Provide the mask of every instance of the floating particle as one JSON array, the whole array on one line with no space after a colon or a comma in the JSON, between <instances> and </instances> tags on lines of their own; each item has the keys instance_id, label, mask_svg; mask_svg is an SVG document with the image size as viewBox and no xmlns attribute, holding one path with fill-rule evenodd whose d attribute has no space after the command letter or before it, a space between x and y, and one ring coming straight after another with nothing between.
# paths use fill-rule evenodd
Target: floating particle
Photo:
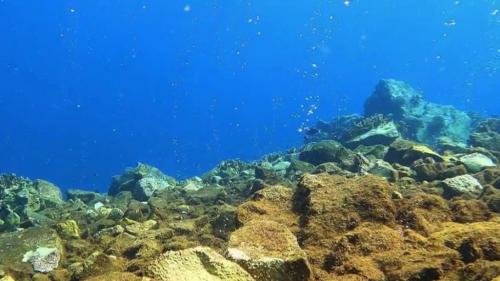
<instances>
[{"instance_id":1,"label":"floating particle","mask_svg":"<svg viewBox=\"0 0 500 281\"><path fill-rule=\"evenodd\" d=\"M185 5L183 9L185 13L186 12L190 12L191 11L191 7L188 3L187 5Z\"/></svg>"},{"instance_id":2,"label":"floating particle","mask_svg":"<svg viewBox=\"0 0 500 281\"><path fill-rule=\"evenodd\" d=\"M347 0L345 1L344 2L345 7L346 6L350 6L350 2L351 1Z\"/></svg>"},{"instance_id":3,"label":"floating particle","mask_svg":"<svg viewBox=\"0 0 500 281\"><path fill-rule=\"evenodd\" d=\"M312 68L317 68L318 66L318 65L314 63L310 66L312 66Z\"/></svg>"},{"instance_id":4,"label":"floating particle","mask_svg":"<svg viewBox=\"0 0 500 281\"><path fill-rule=\"evenodd\" d=\"M69 11L71 13L75 13L76 11L74 8L70 8Z\"/></svg>"},{"instance_id":5,"label":"floating particle","mask_svg":"<svg viewBox=\"0 0 500 281\"><path fill-rule=\"evenodd\" d=\"M499 14L499 10L497 9L493 10L490 14L490 15L495 16Z\"/></svg>"},{"instance_id":6,"label":"floating particle","mask_svg":"<svg viewBox=\"0 0 500 281\"><path fill-rule=\"evenodd\" d=\"M444 23L445 26L456 26L457 23L456 22L454 19L451 19Z\"/></svg>"}]
</instances>

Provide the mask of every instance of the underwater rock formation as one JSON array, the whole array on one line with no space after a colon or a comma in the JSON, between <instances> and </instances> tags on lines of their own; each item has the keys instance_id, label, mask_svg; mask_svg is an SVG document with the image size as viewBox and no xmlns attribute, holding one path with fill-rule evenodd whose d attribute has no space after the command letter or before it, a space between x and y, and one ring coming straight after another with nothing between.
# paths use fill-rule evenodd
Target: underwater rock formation
<instances>
[{"instance_id":1,"label":"underwater rock formation","mask_svg":"<svg viewBox=\"0 0 500 281\"><path fill-rule=\"evenodd\" d=\"M405 82L389 79L380 81L374 92L367 100L365 104L365 115L370 116L376 114L382 114L404 124L408 129L406 137L413 139L419 142L431 145L435 145L437 140L442 137L446 137L454 141L461 143L466 143L470 134L472 127L472 119L467 113L458 110L450 106L444 106L428 102L424 100L422 94L414 89Z\"/></svg>"},{"instance_id":2,"label":"underwater rock formation","mask_svg":"<svg viewBox=\"0 0 500 281\"><path fill-rule=\"evenodd\" d=\"M365 117L353 115L340 117L331 123L320 123L307 134L305 146L267 155L257 161L226 160L202 176L179 181L167 176L155 167L142 163L114 178L107 195L83 190L68 190L65 202L58 188L42 180L33 181L11 175L0 176L0 281L79 281L199 280L228 281L333 281L348 280L379 281L476 280L481 281L498 280L500 273L500 174L496 119L489 119L481 123L471 136L469 148L463 141L468 127L455 125L450 118L469 122L462 112L423 101L418 93L402 82L388 80L381 83L367 105L370 113L376 113L380 100L386 99L389 105L383 113ZM432 120L418 114L442 114L447 128L432 125ZM415 127L405 127L402 120L412 119ZM430 137L442 139L430 142Z\"/></svg>"},{"instance_id":3,"label":"underwater rock formation","mask_svg":"<svg viewBox=\"0 0 500 281\"><path fill-rule=\"evenodd\" d=\"M319 121L316 126L305 130L305 142L315 142L323 140L336 140L350 148L355 148L360 145L373 145L378 144L387 145L396 139L401 137L434 147L461 149L465 148L475 124L476 120L466 113L451 106L440 105L426 101L420 93L405 82L391 79L386 79L379 82L374 91L365 102L364 116L354 115L339 116L329 122ZM471 143L476 146L481 146L490 149L499 141L495 133L495 121L492 120L479 126L476 134L471 137Z\"/></svg>"},{"instance_id":4,"label":"underwater rock formation","mask_svg":"<svg viewBox=\"0 0 500 281\"><path fill-rule=\"evenodd\" d=\"M138 163L136 167L127 169L124 174L113 177L112 183L108 193L111 195L115 195L123 191L128 191L132 192L132 195L136 200L143 201L147 200L155 191L169 188L176 185L176 180L167 176L157 169L157 168L146 165L142 163Z\"/></svg>"},{"instance_id":5,"label":"underwater rock formation","mask_svg":"<svg viewBox=\"0 0 500 281\"><path fill-rule=\"evenodd\" d=\"M46 181L40 180L32 181L28 179L17 177L13 175L2 175L0 178L0 231L13 231L20 227L32 226L51 220L40 212L46 209L59 206L63 204L62 196L58 187Z\"/></svg>"}]
</instances>

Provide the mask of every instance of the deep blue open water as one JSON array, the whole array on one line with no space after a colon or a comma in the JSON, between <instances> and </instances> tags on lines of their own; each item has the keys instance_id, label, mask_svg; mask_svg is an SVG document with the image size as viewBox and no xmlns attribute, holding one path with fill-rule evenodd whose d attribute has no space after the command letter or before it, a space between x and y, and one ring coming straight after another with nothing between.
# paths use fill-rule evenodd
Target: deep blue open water
<instances>
[{"instance_id":1,"label":"deep blue open water","mask_svg":"<svg viewBox=\"0 0 500 281\"><path fill-rule=\"evenodd\" d=\"M364 100L371 94L378 80L389 77L404 80L424 92L426 99L487 115L500 115L500 1L490 0L406 0L319 1L315 0L270 1L226 0L183 1L175 0L125 1L112 0L96 1L59 0L43 1L0 0L0 172L50 180L63 188L81 188L107 190L111 176L140 161L155 165L168 174L180 178L202 174L222 160L230 158L257 159L266 153L302 145L300 128L313 124L318 118L329 119L339 114L362 112Z\"/></svg>"}]
</instances>

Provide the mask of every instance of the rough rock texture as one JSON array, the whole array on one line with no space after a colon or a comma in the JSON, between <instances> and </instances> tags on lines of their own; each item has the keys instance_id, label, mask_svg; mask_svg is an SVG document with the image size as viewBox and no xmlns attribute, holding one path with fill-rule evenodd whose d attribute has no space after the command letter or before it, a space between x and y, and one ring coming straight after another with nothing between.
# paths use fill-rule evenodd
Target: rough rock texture
<instances>
[{"instance_id":1,"label":"rough rock texture","mask_svg":"<svg viewBox=\"0 0 500 281\"><path fill-rule=\"evenodd\" d=\"M57 256L63 255L63 246L61 240L55 231L46 227L35 227L19 232L4 233L0 237L0 269L13 272L33 272L32 264L28 263L28 261L35 263L35 270L43 269L43 267L37 267L38 265L43 266L43 264L37 263L41 260L39 259L30 260L29 258L23 262L25 255L31 251L34 252L40 248L47 248L57 250Z\"/></svg>"},{"instance_id":2,"label":"rough rock texture","mask_svg":"<svg viewBox=\"0 0 500 281\"><path fill-rule=\"evenodd\" d=\"M141 163L140 163L134 168L128 168L123 175L113 177L112 183L108 193L111 195L116 195L120 192L125 191L130 191L135 199L142 201L147 200L156 191L170 188L176 185L175 179L167 176L158 169Z\"/></svg>"},{"instance_id":3,"label":"rough rock texture","mask_svg":"<svg viewBox=\"0 0 500 281\"><path fill-rule=\"evenodd\" d=\"M269 280L286 281L303 281L312 280L312 271L310 267L305 253L299 246L296 238L291 231L287 229L284 225L271 221L253 220L231 234L227 252L227 256L239 264L249 272L256 280L263 281Z\"/></svg>"},{"instance_id":4,"label":"rough rock texture","mask_svg":"<svg viewBox=\"0 0 500 281\"><path fill-rule=\"evenodd\" d=\"M21 226L31 226L39 224L43 220L51 220L38 213L44 210L51 208L55 208L63 204L62 196L59 188L46 181L40 180L33 181L12 175L2 175L0 178L0 231L12 231Z\"/></svg>"},{"instance_id":5,"label":"rough rock texture","mask_svg":"<svg viewBox=\"0 0 500 281\"><path fill-rule=\"evenodd\" d=\"M301 215L302 230L299 236L299 242L303 245L311 263L317 267L323 264L333 239L343 232L353 229L363 221L368 221L391 225L395 223L395 206L391 199L389 186L387 182L381 178L372 176L350 179L340 176L331 176L324 174L318 175L305 175L300 182L296 197L296 209Z\"/></svg>"},{"instance_id":6,"label":"rough rock texture","mask_svg":"<svg viewBox=\"0 0 500 281\"><path fill-rule=\"evenodd\" d=\"M480 172L483 169L496 166L494 162L491 159L484 155L480 153L471 153L473 154L468 154L461 157L459 159L467 168L469 172L474 173Z\"/></svg>"},{"instance_id":7,"label":"rough rock texture","mask_svg":"<svg viewBox=\"0 0 500 281\"><path fill-rule=\"evenodd\" d=\"M148 268L148 275L156 280L167 281L253 281L254 279L244 270L237 264L227 260L216 252L208 248L200 247L174 252L168 252L162 255L154 261Z\"/></svg>"},{"instance_id":8,"label":"rough rock texture","mask_svg":"<svg viewBox=\"0 0 500 281\"><path fill-rule=\"evenodd\" d=\"M472 120L466 113L458 110L450 106L437 105L424 100L421 93L417 91L405 82L390 79L380 81L374 92L367 100L365 104L365 115L383 114L387 116L391 116L395 121L405 123L409 129L407 137L414 140L431 145L437 145L437 140L441 137L447 137L452 140L461 143L466 143L470 133L472 125Z\"/></svg>"},{"instance_id":9,"label":"rough rock texture","mask_svg":"<svg viewBox=\"0 0 500 281\"><path fill-rule=\"evenodd\" d=\"M482 192L484 188L477 179L470 175L461 175L463 176L458 176L450 178L443 180L442 184L445 192L445 196L450 198L452 197L464 195L474 198L477 198Z\"/></svg>"},{"instance_id":10,"label":"rough rock texture","mask_svg":"<svg viewBox=\"0 0 500 281\"><path fill-rule=\"evenodd\" d=\"M488 149L493 151L500 152L500 119L496 118L490 118L480 123L470 137L470 141L471 145Z\"/></svg>"},{"instance_id":11,"label":"rough rock texture","mask_svg":"<svg viewBox=\"0 0 500 281\"><path fill-rule=\"evenodd\" d=\"M381 91L389 91L400 108L394 115L342 116L331 122L319 122L317 127L306 130L307 145L284 152L269 154L254 162L235 160L224 161L204 175L177 182L153 167L142 164L115 178L107 195L80 190L68 190L68 200L62 201L58 187L40 180L34 181L12 175L0 176L0 280L10 281L147 280L264 280L268 281L297 280L336 281L342 280L385 281L419 281L434 280L483 281L498 280L500 275L500 183L499 152L495 150L498 119L482 120L476 116L474 122L478 127L470 140L471 148L456 136L465 128L448 122L452 116L462 123L462 112L424 102L416 95L407 94L413 90L397 82L383 82ZM445 122L421 116L407 124L409 113L418 116L417 109L431 116L441 115ZM437 147L422 144L417 138L436 137ZM397 132L410 141L395 137Z\"/></svg>"},{"instance_id":12,"label":"rough rock texture","mask_svg":"<svg viewBox=\"0 0 500 281\"><path fill-rule=\"evenodd\" d=\"M397 140L391 144L387 153L385 156L385 160L390 163L396 163L404 165L411 165L415 161L421 159L430 158L437 162L441 162L445 160L442 156L435 152L430 148L424 145L415 143L410 141L402 140Z\"/></svg>"}]
</instances>

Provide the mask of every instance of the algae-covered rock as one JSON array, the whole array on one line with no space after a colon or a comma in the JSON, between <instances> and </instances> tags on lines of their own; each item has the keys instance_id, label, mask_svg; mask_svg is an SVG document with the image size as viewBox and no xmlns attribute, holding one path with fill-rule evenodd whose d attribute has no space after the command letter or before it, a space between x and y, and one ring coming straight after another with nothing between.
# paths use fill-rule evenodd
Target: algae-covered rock
<instances>
[{"instance_id":1,"label":"algae-covered rock","mask_svg":"<svg viewBox=\"0 0 500 281\"><path fill-rule=\"evenodd\" d=\"M74 238L79 238L80 236L80 230L78 224L75 220L67 220L56 225L56 228L58 232L61 237L69 239Z\"/></svg>"},{"instance_id":2,"label":"algae-covered rock","mask_svg":"<svg viewBox=\"0 0 500 281\"><path fill-rule=\"evenodd\" d=\"M466 174L467 170L465 166L461 164L453 162L441 162L427 161L427 163L416 163L411 167L416 171L417 175L416 179L422 181L424 180L429 181L438 180L442 180L453 177Z\"/></svg>"},{"instance_id":3,"label":"algae-covered rock","mask_svg":"<svg viewBox=\"0 0 500 281\"><path fill-rule=\"evenodd\" d=\"M38 213L49 208L54 208L62 205L63 203L61 192L56 186L46 181L40 180L33 181L12 175L2 175L0 178L0 232L5 231L14 231L21 225L30 226L44 220L48 220Z\"/></svg>"},{"instance_id":4,"label":"algae-covered rock","mask_svg":"<svg viewBox=\"0 0 500 281\"><path fill-rule=\"evenodd\" d=\"M84 190L74 189L70 189L66 192L68 200L76 200L78 199L87 204L96 203L93 201L104 201L106 197L102 194L96 192Z\"/></svg>"},{"instance_id":5,"label":"algae-covered rock","mask_svg":"<svg viewBox=\"0 0 500 281\"><path fill-rule=\"evenodd\" d=\"M463 175L450 178L446 179L442 181L442 185L444 189L444 194L447 198L451 198L457 196L465 195L470 197L477 198L482 192L484 188L477 179L470 175Z\"/></svg>"},{"instance_id":6,"label":"algae-covered rock","mask_svg":"<svg viewBox=\"0 0 500 281\"><path fill-rule=\"evenodd\" d=\"M131 273L125 272L111 272L113 273L109 273L94 277L86 279L86 281L148 281L152 279L144 277L139 277Z\"/></svg>"},{"instance_id":7,"label":"algae-covered rock","mask_svg":"<svg viewBox=\"0 0 500 281\"><path fill-rule=\"evenodd\" d=\"M428 147L424 145L418 144L410 141L404 140L397 140L391 144L389 149L386 155L384 160L390 163L396 163L404 165L410 165L415 161L420 159L429 158L433 159L437 162L443 162L444 158L440 155Z\"/></svg>"},{"instance_id":8,"label":"algae-covered rock","mask_svg":"<svg viewBox=\"0 0 500 281\"><path fill-rule=\"evenodd\" d=\"M159 257L151 263L147 270L147 276L148 276L160 281L252 281L255 279L236 263L229 261L211 249L204 247L198 247L180 251L171 251L164 254Z\"/></svg>"},{"instance_id":9,"label":"algae-covered rock","mask_svg":"<svg viewBox=\"0 0 500 281\"><path fill-rule=\"evenodd\" d=\"M0 235L0 267L12 271L24 274L31 274L34 268L36 270L46 268L42 266L49 264L55 265L57 263L51 263L52 258L45 260L49 255L35 255L36 259L28 259L23 263L23 259L27 253L36 253L37 249L50 249L58 253L53 257L60 257L63 253L63 247L62 242L55 230L45 227L34 227L22 231L6 233ZM33 266L28 262L34 263ZM43 262L48 262L47 264Z\"/></svg>"},{"instance_id":10,"label":"algae-covered rock","mask_svg":"<svg viewBox=\"0 0 500 281\"><path fill-rule=\"evenodd\" d=\"M472 146L481 147L494 151L500 152L500 119L496 118L490 118L480 123L477 127L474 132L470 137L470 142Z\"/></svg>"},{"instance_id":11,"label":"algae-covered rock","mask_svg":"<svg viewBox=\"0 0 500 281\"><path fill-rule=\"evenodd\" d=\"M240 224L245 224L255 220L274 221L286 226L294 233L298 232L299 228L299 216L292 211L293 207L293 201L294 191L290 188L284 187L279 185L267 187L255 193L250 199L250 200L240 205L237 209L237 219Z\"/></svg>"},{"instance_id":12,"label":"algae-covered rock","mask_svg":"<svg viewBox=\"0 0 500 281\"><path fill-rule=\"evenodd\" d=\"M127 169L122 175L113 177L112 183L108 192L109 195L116 195L123 191L130 191L135 199L142 201L147 200L156 191L171 188L176 185L176 181L171 177L164 175L159 169L139 162L136 167Z\"/></svg>"},{"instance_id":13,"label":"algae-covered rock","mask_svg":"<svg viewBox=\"0 0 500 281\"><path fill-rule=\"evenodd\" d=\"M284 281L298 281L313 280L312 271L309 265L305 252L299 247L296 237L284 225L271 221L253 220L231 234L231 236L228 247L228 257L239 264L249 272L256 280L263 281L269 280Z\"/></svg>"},{"instance_id":14,"label":"algae-covered rock","mask_svg":"<svg viewBox=\"0 0 500 281\"><path fill-rule=\"evenodd\" d=\"M460 161L467 167L468 171L472 173L476 173L486 168L493 167L497 166L496 165L491 159L484 155L480 153L473 153L471 154L465 155L459 158Z\"/></svg>"},{"instance_id":15,"label":"algae-covered rock","mask_svg":"<svg viewBox=\"0 0 500 281\"><path fill-rule=\"evenodd\" d=\"M374 128L347 141L346 144L349 147L354 148L360 145L370 146L373 145L388 145L397 139L401 137L401 136L395 123L391 121L380 125Z\"/></svg>"},{"instance_id":16,"label":"algae-covered rock","mask_svg":"<svg viewBox=\"0 0 500 281\"><path fill-rule=\"evenodd\" d=\"M405 82L389 79L380 81L372 95L365 101L365 115L370 116L370 115L381 114L392 117L396 121L406 124L407 128L406 137L430 145L436 145L439 138L444 136L456 142L462 143L466 143L469 137L472 125L472 119L468 114L453 107L440 105L428 102L424 100L422 94L414 89Z\"/></svg>"},{"instance_id":17,"label":"algae-covered rock","mask_svg":"<svg viewBox=\"0 0 500 281\"><path fill-rule=\"evenodd\" d=\"M397 180L399 175L398 174L397 170L393 168L390 164L390 163L377 159L373 164L368 171L369 173L383 177L389 180L393 181Z\"/></svg>"},{"instance_id":18,"label":"algae-covered rock","mask_svg":"<svg viewBox=\"0 0 500 281\"><path fill-rule=\"evenodd\" d=\"M307 144L302 150L299 156L301 161L304 161L312 164L317 165L328 162L332 162L341 163L345 161L350 161L352 157L352 153L348 149L344 148L341 144L335 141L320 141L322 142Z\"/></svg>"},{"instance_id":19,"label":"algae-covered rock","mask_svg":"<svg viewBox=\"0 0 500 281\"><path fill-rule=\"evenodd\" d=\"M298 189L294 197L295 204L294 208L301 216L300 221L303 223L299 241L304 247L312 264L316 266L322 264L329 251L332 241L342 233L356 228L362 221L373 222L388 225L394 225L396 209L391 197L390 185L382 178L374 176L365 176L351 179L340 176L332 176L325 174L318 175L305 175L299 183Z\"/></svg>"},{"instance_id":20,"label":"algae-covered rock","mask_svg":"<svg viewBox=\"0 0 500 281\"><path fill-rule=\"evenodd\" d=\"M432 234L431 239L459 252L460 252L462 261L466 263L470 263L480 259L495 261L496 260L500 260L500 237L499 233L500 225L499 221L490 221L486 222L478 222L462 225L464 224L449 223L445 225L441 231Z\"/></svg>"},{"instance_id":21,"label":"algae-covered rock","mask_svg":"<svg viewBox=\"0 0 500 281\"><path fill-rule=\"evenodd\" d=\"M60 250L56 248L39 247L34 251L30 251L24 254L22 262L29 262L33 267L34 271L39 272L46 273L52 271L58 267L61 256Z\"/></svg>"}]
</instances>

